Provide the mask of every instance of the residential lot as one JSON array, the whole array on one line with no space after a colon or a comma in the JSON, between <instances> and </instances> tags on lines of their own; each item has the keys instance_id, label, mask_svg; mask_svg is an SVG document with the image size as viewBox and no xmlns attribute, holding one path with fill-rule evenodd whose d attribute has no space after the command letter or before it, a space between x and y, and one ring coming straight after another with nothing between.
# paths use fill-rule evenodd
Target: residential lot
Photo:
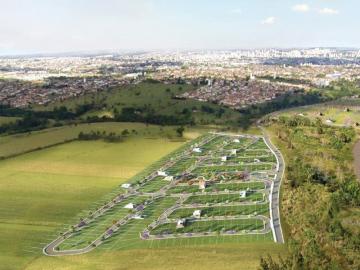
<instances>
[{"instance_id":1,"label":"residential lot","mask_svg":"<svg viewBox=\"0 0 360 270\"><path fill-rule=\"evenodd\" d=\"M60 236L44 248L45 254L54 256L86 253L96 248L110 250L115 249L165 247L177 245L229 243L260 241L268 242L273 240L269 202L269 196L277 165L275 157L266 144L262 137L252 136L240 136L210 133L184 145L126 183L122 184L108 196L109 199L88 212L67 230L61 232Z\"/></svg>"}]
</instances>

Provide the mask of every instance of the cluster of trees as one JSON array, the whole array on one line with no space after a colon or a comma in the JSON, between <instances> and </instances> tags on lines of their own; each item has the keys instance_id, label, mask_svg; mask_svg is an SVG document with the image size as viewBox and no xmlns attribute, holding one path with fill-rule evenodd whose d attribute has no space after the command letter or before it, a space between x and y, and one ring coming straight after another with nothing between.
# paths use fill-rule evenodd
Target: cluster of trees
<instances>
[{"instance_id":1,"label":"cluster of trees","mask_svg":"<svg viewBox=\"0 0 360 270\"><path fill-rule=\"evenodd\" d=\"M103 140L107 142L122 142L126 136L127 136L131 133L126 129L122 131L121 134L116 134L115 132L111 132L107 133L106 131L90 131L89 133L81 132L78 135L78 139L81 140L87 141L96 140Z\"/></svg>"},{"instance_id":2,"label":"cluster of trees","mask_svg":"<svg viewBox=\"0 0 360 270\"><path fill-rule=\"evenodd\" d=\"M7 123L0 126L0 135L5 133L10 134L16 133L27 132L44 129L53 126L57 126L62 125L62 122L71 121L78 119L78 117L87 112L96 108L96 105L93 103L86 103L88 104L77 105L74 111L69 110L66 106L56 107L50 111L37 111L29 109L16 108L12 108L6 105L0 105L0 116L17 117L22 118L14 122Z\"/></svg>"},{"instance_id":3,"label":"cluster of trees","mask_svg":"<svg viewBox=\"0 0 360 270\"><path fill-rule=\"evenodd\" d=\"M196 123L192 117L191 111L181 114L176 115L176 114L167 115L163 114L157 114L153 108L144 106L143 108L127 107L122 109L121 112L115 115L115 120L121 122L144 122L149 124L166 125L192 125Z\"/></svg>"}]
</instances>

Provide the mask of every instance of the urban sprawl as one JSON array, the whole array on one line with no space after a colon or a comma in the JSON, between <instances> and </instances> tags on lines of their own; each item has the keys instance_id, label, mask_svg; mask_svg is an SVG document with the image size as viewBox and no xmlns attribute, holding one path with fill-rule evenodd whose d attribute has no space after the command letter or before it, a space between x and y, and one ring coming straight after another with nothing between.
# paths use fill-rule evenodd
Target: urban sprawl
<instances>
[{"instance_id":1,"label":"urban sprawl","mask_svg":"<svg viewBox=\"0 0 360 270\"><path fill-rule=\"evenodd\" d=\"M221 104L237 109L251 105L272 100L279 96L296 91L303 91L315 87L327 87L334 81L344 79L352 81L360 78L360 51L351 49L310 48L312 49L269 49L226 51L151 52L146 52L118 54L72 56L52 56L4 57L0 58L0 104L26 108L35 105L44 105L82 95L99 92L115 87L138 83L146 80L159 81L166 84L190 84L196 86L196 90L181 94L175 98L193 99Z\"/></svg>"}]
</instances>

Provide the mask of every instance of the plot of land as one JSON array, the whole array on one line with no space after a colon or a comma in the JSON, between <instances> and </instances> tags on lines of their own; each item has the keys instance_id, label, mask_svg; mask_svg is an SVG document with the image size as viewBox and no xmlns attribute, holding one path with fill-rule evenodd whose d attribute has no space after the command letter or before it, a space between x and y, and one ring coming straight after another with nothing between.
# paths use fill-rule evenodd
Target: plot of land
<instances>
[{"instance_id":1,"label":"plot of land","mask_svg":"<svg viewBox=\"0 0 360 270\"><path fill-rule=\"evenodd\" d=\"M59 238L46 247L45 252L51 255L62 255L89 252L96 248L116 249L124 249L132 247L162 247L175 246L186 238L188 244L227 242L238 242L242 239L271 240L272 236L269 215L269 203L268 196L272 178L275 172L276 163L274 157L261 137L251 136L233 136L211 133L194 140L161 160L142 173L115 190L108 196L109 201L86 214ZM233 161L249 153L255 159L246 159L237 163Z\"/></svg>"}]
</instances>

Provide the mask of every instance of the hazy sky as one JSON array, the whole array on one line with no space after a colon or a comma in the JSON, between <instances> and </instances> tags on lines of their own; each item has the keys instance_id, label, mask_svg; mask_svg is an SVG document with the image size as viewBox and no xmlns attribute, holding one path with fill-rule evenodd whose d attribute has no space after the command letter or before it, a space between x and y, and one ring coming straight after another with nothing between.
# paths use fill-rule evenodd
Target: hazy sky
<instances>
[{"instance_id":1,"label":"hazy sky","mask_svg":"<svg viewBox=\"0 0 360 270\"><path fill-rule=\"evenodd\" d=\"M228 49L262 47L296 47L321 46L360 47L360 0L310 0L306 1L286 0L0 0L0 54L8 54L46 52L63 52L109 50L189 49Z\"/></svg>"}]
</instances>

